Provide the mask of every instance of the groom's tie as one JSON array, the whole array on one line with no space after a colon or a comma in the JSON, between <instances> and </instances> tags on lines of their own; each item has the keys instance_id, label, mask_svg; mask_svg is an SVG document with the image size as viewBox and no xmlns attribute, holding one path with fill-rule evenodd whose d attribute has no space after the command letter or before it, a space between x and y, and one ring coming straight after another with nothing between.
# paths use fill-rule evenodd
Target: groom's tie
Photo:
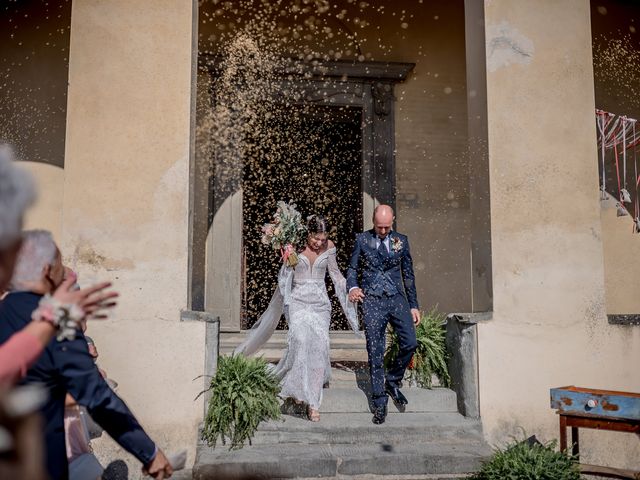
<instances>
[{"instance_id":1,"label":"groom's tie","mask_svg":"<svg viewBox=\"0 0 640 480\"><path fill-rule=\"evenodd\" d=\"M383 239L378 239L380 240L380 244L378 248L378 252L384 257L385 257L388 255L388 251L385 243Z\"/></svg>"}]
</instances>

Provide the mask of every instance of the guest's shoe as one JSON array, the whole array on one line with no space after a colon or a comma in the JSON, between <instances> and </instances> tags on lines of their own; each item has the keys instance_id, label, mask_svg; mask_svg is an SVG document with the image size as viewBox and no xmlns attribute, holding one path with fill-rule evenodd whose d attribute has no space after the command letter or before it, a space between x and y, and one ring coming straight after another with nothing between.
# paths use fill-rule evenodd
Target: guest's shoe
<instances>
[{"instance_id":1,"label":"guest's shoe","mask_svg":"<svg viewBox=\"0 0 640 480\"><path fill-rule=\"evenodd\" d=\"M373 424L381 424L385 422L387 413L387 409L386 405L378 407L374 410L374 414L372 420Z\"/></svg>"},{"instance_id":2,"label":"guest's shoe","mask_svg":"<svg viewBox=\"0 0 640 480\"><path fill-rule=\"evenodd\" d=\"M391 398L396 405L405 406L408 404L408 400L402 393L397 386L390 385L389 383L385 383L385 390Z\"/></svg>"}]
</instances>

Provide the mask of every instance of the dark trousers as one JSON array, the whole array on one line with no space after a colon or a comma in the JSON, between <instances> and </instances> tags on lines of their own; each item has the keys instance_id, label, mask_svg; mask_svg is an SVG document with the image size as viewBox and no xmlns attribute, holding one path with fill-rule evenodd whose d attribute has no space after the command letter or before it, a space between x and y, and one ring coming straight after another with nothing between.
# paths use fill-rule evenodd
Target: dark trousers
<instances>
[{"instance_id":1,"label":"dark trousers","mask_svg":"<svg viewBox=\"0 0 640 480\"><path fill-rule=\"evenodd\" d=\"M369 363L373 403L376 408L387 404L388 399L385 389L384 355L386 346L386 325L390 322L398 338L400 347L397 357L386 373L386 382L397 387L402 379L413 354L417 348L415 329L407 300L403 295L399 294L391 297L374 297L369 295L365 296L363 307L365 332Z\"/></svg>"}]
</instances>

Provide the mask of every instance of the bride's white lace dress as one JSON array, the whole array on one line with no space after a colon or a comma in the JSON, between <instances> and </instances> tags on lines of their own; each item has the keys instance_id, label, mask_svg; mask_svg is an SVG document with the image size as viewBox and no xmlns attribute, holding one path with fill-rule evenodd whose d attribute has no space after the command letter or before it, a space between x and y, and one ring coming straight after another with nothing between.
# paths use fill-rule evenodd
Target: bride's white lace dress
<instances>
[{"instance_id":1,"label":"bride's white lace dress","mask_svg":"<svg viewBox=\"0 0 640 480\"><path fill-rule=\"evenodd\" d=\"M336 259L336 248L332 247L319 255L312 264L304 254L299 254L299 261L295 269L284 266L280 269L278 286L268 307L250 333L246 341L238 347L235 352L249 355L256 352L269 338L275 329L283 311L288 322L288 345L274 371L281 380L281 396L285 398L290 397L306 403L313 409L319 409L322 399L323 385L329 381L331 373L329 351L330 347L329 332L331 313L331 304L325 285L325 276L328 271L334 285L336 294L352 329L359 335L356 306L347 300L346 281L338 267Z\"/></svg>"}]
</instances>

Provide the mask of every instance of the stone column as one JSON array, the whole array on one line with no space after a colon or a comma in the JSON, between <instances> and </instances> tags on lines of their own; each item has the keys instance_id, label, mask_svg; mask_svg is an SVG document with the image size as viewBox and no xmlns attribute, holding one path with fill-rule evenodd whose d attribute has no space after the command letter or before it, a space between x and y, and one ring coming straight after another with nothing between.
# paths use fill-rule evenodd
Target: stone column
<instances>
[{"instance_id":1,"label":"stone column","mask_svg":"<svg viewBox=\"0 0 640 480\"><path fill-rule=\"evenodd\" d=\"M490 194L488 147L487 140L487 117L485 37L484 9L483 2L475 0L464 0L465 16L466 85L467 101L467 131L468 139L471 249L470 259L471 265L471 312L488 312L492 310L492 297L493 293L491 255Z\"/></svg>"},{"instance_id":2,"label":"stone column","mask_svg":"<svg viewBox=\"0 0 640 480\"><path fill-rule=\"evenodd\" d=\"M567 385L637 391L640 387L637 366L640 362L640 335L609 325L606 320L603 257L599 201L589 0L541 0L534 3L509 0L485 0L488 117L494 304L493 319L479 326L480 407L484 425L492 441L505 440L520 427L545 439L557 438L558 420L549 405L549 388ZM582 462L591 463L632 464L639 454L637 447L619 436L585 432Z\"/></svg>"},{"instance_id":3,"label":"stone column","mask_svg":"<svg viewBox=\"0 0 640 480\"><path fill-rule=\"evenodd\" d=\"M91 323L87 333L94 337L100 351L100 366L119 383L119 392L152 435L157 437L161 448L169 451L195 445L197 424L201 419L202 403L193 401L203 384L192 379L204 372L204 323L180 321L180 310L187 307L188 269L189 164L191 127L193 13L195 2L170 0L79 0L73 2L71 31L62 244L65 260L80 271L80 284L87 285L93 279L110 279L121 294L115 320Z\"/></svg>"}]
</instances>

